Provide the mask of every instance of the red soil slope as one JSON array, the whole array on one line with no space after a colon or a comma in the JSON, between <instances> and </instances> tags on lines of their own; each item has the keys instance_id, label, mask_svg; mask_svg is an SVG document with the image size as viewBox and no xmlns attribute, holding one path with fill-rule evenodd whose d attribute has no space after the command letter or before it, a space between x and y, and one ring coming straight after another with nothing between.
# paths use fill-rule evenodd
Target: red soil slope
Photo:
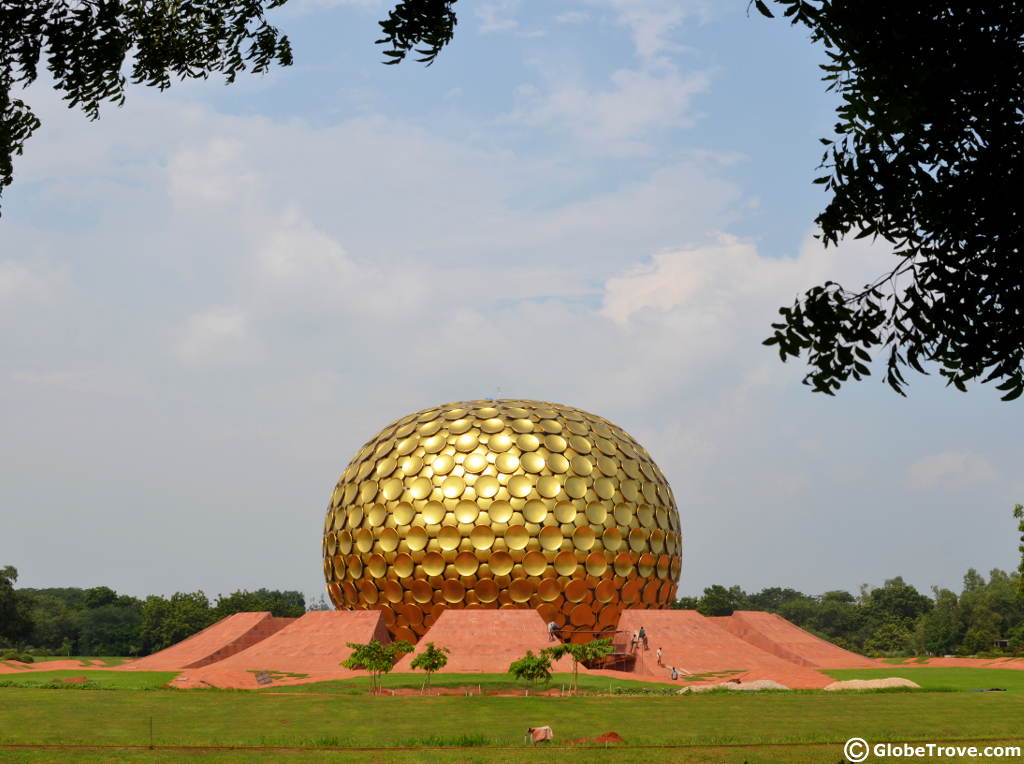
<instances>
[{"instance_id":1,"label":"red soil slope","mask_svg":"<svg viewBox=\"0 0 1024 764\"><path fill-rule=\"evenodd\" d=\"M535 655L545 648L557 643L549 640L545 621L536 611L523 609L493 610L467 610L445 610L417 644L416 651L405 656L395 667L394 672L412 672L411 663L415 656L424 650L427 643L432 641L438 647L446 647L451 651L444 671L452 673L506 673L511 663L520 658L530 649ZM571 659L563 658L553 667L557 672L571 671Z\"/></svg>"},{"instance_id":2,"label":"red soil slope","mask_svg":"<svg viewBox=\"0 0 1024 764\"><path fill-rule=\"evenodd\" d=\"M711 618L715 623L736 636L759 648L791 662L814 668L834 669L857 668L878 668L886 665L841 648L802 629L777 614L755 611L736 611L730 616Z\"/></svg>"},{"instance_id":3,"label":"red soil slope","mask_svg":"<svg viewBox=\"0 0 1024 764\"><path fill-rule=\"evenodd\" d=\"M320 681L358 676L365 673L341 668L340 663L352 653L347 643L366 643L374 639L384 642L391 641L379 610L358 611L310 611L271 636L246 649L207 667L187 671L172 683L177 687L211 686L231 688L258 688L254 672L261 671L302 674L306 676L296 677L275 676L274 685L295 683L299 681Z\"/></svg>"},{"instance_id":4,"label":"red soil slope","mask_svg":"<svg viewBox=\"0 0 1024 764\"><path fill-rule=\"evenodd\" d=\"M640 651L633 673L638 680L649 676L664 680L674 665L680 672L680 681L686 681L685 671L691 674L707 674L732 671L736 674L715 679L737 678L744 682L760 679L771 679L791 688L821 688L832 682L831 678L808 667L790 662L759 648L727 631L713 620L691 610L649 610L627 609L622 612L618 628L633 633L643 626L648 636L649 649ZM663 666L656 665L656 649L663 648Z\"/></svg>"},{"instance_id":5,"label":"red soil slope","mask_svg":"<svg viewBox=\"0 0 1024 764\"><path fill-rule=\"evenodd\" d=\"M122 665L121 669L155 670L177 670L202 667L222 660L251 647L281 630L296 619L274 617L268 612L245 612L229 616L186 639L164 650Z\"/></svg>"}]
</instances>

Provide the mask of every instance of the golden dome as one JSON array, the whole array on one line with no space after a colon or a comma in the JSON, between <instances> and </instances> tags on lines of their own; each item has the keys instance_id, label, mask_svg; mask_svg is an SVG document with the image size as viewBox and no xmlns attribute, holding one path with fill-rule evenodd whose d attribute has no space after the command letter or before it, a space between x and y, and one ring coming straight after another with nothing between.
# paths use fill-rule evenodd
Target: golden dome
<instances>
[{"instance_id":1,"label":"golden dome","mask_svg":"<svg viewBox=\"0 0 1024 764\"><path fill-rule=\"evenodd\" d=\"M673 601L681 565L681 527L671 488L648 452L619 427L601 417L564 405L526 400L480 400L445 404L406 416L384 428L364 445L342 473L329 502L324 527L323 553L328 595L338 609L380 609L392 637L416 642L445 608L536 608L543 617L588 640L594 632L613 630L623 608L665 608Z\"/></svg>"}]
</instances>

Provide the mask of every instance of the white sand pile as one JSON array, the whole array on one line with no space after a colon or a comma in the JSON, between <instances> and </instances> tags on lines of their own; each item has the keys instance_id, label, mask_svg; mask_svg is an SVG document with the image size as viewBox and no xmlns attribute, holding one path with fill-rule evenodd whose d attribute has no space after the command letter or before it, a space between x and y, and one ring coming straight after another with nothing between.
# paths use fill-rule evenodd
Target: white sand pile
<instances>
[{"instance_id":1,"label":"white sand pile","mask_svg":"<svg viewBox=\"0 0 1024 764\"><path fill-rule=\"evenodd\" d=\"M896 677L865 680L857 679L838 681L834 682L823 688L827 691L850 690L860 690L881 688L898 687L921 688L918 684L908 679Z\"/></svg>"},{"instance_id":2,"label":"white sand pile","mask_svg":"<svg viewBox=\"0 0 1024 764\"><path fill-rule=\"evenodd\" d=\"M769 679L762 679L749 682L725 682L717 684L696 686L681 689L678 693L701 692L719 688L737 691L780 690L789 690L790 688L784 685Z\"/></svg>"}]
</instances>

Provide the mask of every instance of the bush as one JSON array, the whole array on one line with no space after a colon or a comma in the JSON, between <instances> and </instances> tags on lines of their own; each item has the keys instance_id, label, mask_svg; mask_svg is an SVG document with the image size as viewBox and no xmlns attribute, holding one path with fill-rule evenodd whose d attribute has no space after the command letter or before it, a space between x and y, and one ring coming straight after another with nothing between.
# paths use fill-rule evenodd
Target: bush
<instances>
[{"instance_id":1,"label":"bush","mask_svg":"<svg viewBox=\"0 0 1024 764\"><path fill-rule=\"evenodd\" d=\"M22 653L15 651L7 651L0 655L0 660L7 661L16 661L24 663L34 663L34 657L28 653Z\"/></svg>"}]
</instances>

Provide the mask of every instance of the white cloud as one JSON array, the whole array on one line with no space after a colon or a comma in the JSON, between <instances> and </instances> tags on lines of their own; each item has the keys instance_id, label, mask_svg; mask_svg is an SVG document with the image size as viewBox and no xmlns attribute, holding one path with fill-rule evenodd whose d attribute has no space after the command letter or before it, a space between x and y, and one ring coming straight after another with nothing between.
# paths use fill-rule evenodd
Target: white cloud
<instances>
[{"instance_id":1,"label":"white cloud","mask_svg":"<svg viewBox=\"0 0 1024 764\"><path fill-rule=\"evenodd\" d=\"M707 0L589 0L592 5L611 9L616 15L618 22L629 29L637 55L644 59L653 59L668 52L678 50L679 46L669 41L668 36L687 18L696 17L699 22L710 17L711 5Z\"/></svg>"},{"instance_id":2,"label":"white cloud","mask_svg":"<svg viewBox=\"0 0 1024 764\"><path fill-rule=\"evenodd\" d=\"M938 490L957 491L973 488L998 480L999 475L997 470L985 456L968 452L946 451L921 458L910 465L907 471L907 481L912 490L922 492Z\"/></svg>"},{"instance_id":3,"label":"white cloud","mask_svg":"<svg viewBox=\"0 0 1024 764\"><path fill-rule=\"evenodd\" d=\"M173 349L179 360L188 365L214 365L231 364L251 357L253 350L252 340L249 335L247 317L238 307L224 306L206 310L189 318L185 325L178 333Z\"/></svg>"},{"instance_id":4,"label":"white cloud","mask_svg":"<svg viewBox=\"0 0 1024 764\"><path fill-rule=\"evenodd\" d=\"M567 78L551 79L541 88L531 85L521 86L518 92L519 104L511 119L535 127L546 127L568 134L593 151L624 156L648 153L652 150L650 140L658 131L691 126L695 118L692 103L694 97L708 89L711 79L706 71L683 75L669 65L653 70L621 69L611 73L607 89L594 89L577 80Z\"/></svg>"},{"instance_id":5,"label":"white cloud","mask_svg":"<svg viewBox=\"0 0 1024 764\"><path fill-rule=\"evenodd\" d=\"M0 309L9 308L27 304L41 304L52 303L68 284L68 275L66 269L49 266L45 264L27 262L15 260L0 260Z\"/></svg>"},{"instance_id":6,"label":"white cloud","mask_svg":"<svg viewBox=\"0 0 1024 764\"><path fill-rule=\"evenodd\" d=\"M515 16L519 8L519 0L494 0L490 2L483 2L476 7L475 12L480 22L479 28L480 32L485 34L512 30L518 28L519 23Z\"/></svg>"}]
</instances>

